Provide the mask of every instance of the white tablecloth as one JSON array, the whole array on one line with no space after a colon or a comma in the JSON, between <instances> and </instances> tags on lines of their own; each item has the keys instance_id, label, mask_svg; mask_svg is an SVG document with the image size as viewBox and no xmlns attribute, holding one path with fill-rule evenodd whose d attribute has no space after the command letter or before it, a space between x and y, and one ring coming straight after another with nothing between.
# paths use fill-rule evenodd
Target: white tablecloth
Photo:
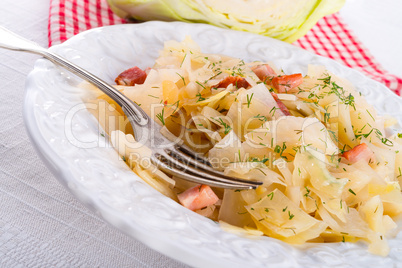
<instances>
[{"instance_id":1,"label":"white tablecloth","mask_svg":"<svg viewBox=\"0 0 402 268\"><path fill-rule=\"evenodd\" d=\"M0 49L0 177L0 267L186 267L184 265L148 248L144 245L114 229L82 205L59 184L37 156L29 140L25 131L22 115L25 78L38 56L4 50ZM399 50L402 46L402 18L397 12L402 10L402 4L395 0L382 1L379 9L374 0L350 0L341 14L384 67L402 77L402 54ZM42 45L47 47L47 36L48 0L1 0L0 24ZM394 20L389 19L390 15L394 15ZM390 24L398 20L398 25Z\"/></svg>"},{"instance_id":2,"label":"white tablecloth","mask_svg":"<svg viewBox=\"0 0 402 268\"><path fill-rule=\"evenodd\" d=\"M38 56L0 49L0 158L0 267L8 268L17 267L170 267L184 267L186 266L151 249L111 227L81 204L59 184L37 156L29 140L25 130L22 115L25 77L32 68ZM1 0L0 17L0 24L21 35L47 47L47 24L49 0Z\"/></svg>"}]
</instances>

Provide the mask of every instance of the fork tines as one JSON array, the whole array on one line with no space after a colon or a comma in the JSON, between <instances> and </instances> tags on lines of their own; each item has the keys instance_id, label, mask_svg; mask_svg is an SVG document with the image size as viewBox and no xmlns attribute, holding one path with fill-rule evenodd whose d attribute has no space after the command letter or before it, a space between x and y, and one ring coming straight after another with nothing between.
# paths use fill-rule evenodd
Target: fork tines
<instances>
[{"instance_id":1,"label":"fork tines","mask_svg":"<svg viewBox=\"0 0 402 268\"><path fill-rule=\"evenodd\" d=\"M209 185L215 187L230 189L256 189L263 182L252 181L231 177L213 169L207 160L197 155L190 150L183 146L177 146L177 145L172 148L166 149L154 154L151 161L163 171L171 175L197 183Z\"/></svg>"}]
</instances>

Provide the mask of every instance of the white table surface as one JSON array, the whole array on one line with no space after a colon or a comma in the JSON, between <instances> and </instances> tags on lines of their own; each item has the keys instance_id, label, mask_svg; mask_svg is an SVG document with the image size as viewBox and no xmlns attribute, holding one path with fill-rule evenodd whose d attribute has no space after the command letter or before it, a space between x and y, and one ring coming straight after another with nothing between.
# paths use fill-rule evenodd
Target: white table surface
<instances>
[{"instance_id":1,"label":"white table surface","mask_svg":"<svg viewBox=\"0 0 402 268\"><path fill-rule=\"evenodd\" d=\"M25 131L22 115L25 79L38 56L4 50L0 49L0 186L0 267L186 267L179 262L160 254L111 227L81 204L59 184L37 156ZM398 12L402 11L402 2L395 0L376 1L372 0L349 0L341 14L357 35L385 69L402 77L402 54L399 50L402 46L402 17ZM47 47L47 22L49 5L48 0L1 0L0 24L21 35Z\"/></svg>"}]
</instances>

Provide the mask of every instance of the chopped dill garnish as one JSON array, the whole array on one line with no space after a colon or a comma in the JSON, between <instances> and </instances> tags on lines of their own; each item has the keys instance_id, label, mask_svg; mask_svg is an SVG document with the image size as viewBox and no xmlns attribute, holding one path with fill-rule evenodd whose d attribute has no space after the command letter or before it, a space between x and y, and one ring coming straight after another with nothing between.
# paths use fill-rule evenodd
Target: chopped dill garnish
<instances>
[{"instance_id":1,"label":"chopped dill garnish","mask_svg":"<svg viewBox=\"0 0 402 268\"><path fill-rule=\"evenodd\" d=\"M266 196L271 198L269 199L272 200L274 196L274 192L272 192Z\"/></svg>"},{"instance_id":2,"label":"chopped dill garnish","mask_svg":"<svg viewBox=\"0 0 402 268\"><path fill-rule=\"evenodd\" d=\"M228 134L232 128L231 126L224 122L222 118L216 119L211 117L212 119L216 121L221 125L223 126L225 130L224 129L224 134Z\"/></svg>"},{"instance_id":3,"label":"chopped dill garnish","mask_svg":"<svg viewBox=\"0 0 402 268\"><path fill-rule=\"evenodd\" d=\"M249 109L251 102L251 101L253 97L254 93L252 93L251 96L247 94L247 106Z\"/></svg>"},{"instance_id":4,"label":"chopped dill garnish","mask_svg":"<svg viewBox=\"0 0 402 268\"><path fill-rule=\"evenodd\" d=\"M356 193L350 188L347 190L354 195L356 195Z\"/></svg>"},{"instance_id":5,"label":"chopped dill garnish","mask_svg":"<svg viewBox=\"0 0 402 268\"><path fill-rule=\"evenodd\" d=\"M258 113L255 117L254 115L254 118L258 119L258 120L263 122L268 121L268 118L265 116L263 116L259 114Z\"/></svg>"},{"instance_id":6,"label":"chopped dill garnish","mask_svg":"<svg viewBox=\"0 0 402 268\"><path fill-rule=\"evenodd\" d=\"M180 74L176 72L177 76L178 74L179 76L182 80L184 85L186 85L186 83L184 77L180 75Z\"/></svg>"},{"instance_id":7,"label":"chopped dill garnish","mask_svg":"<svg viewBox=\"0 0 402 268\"><path fill-rule=\"evenodd\" d=\"M199 98L198 99L196 102L199 102L204 100L207 98L201 97L203 96L199 93L195 96Z\"/></svg>"},{"instance_id":8,"label":"chopped dill garnish","mask_svg":"<svg viewBox=\"0 0 402 268\"><path fill-rule=\"evenodd\" d=\"M180 68L181 68L187 55L187 53L186 53L183 58L182 63L181 61Z\"/></svg>"},{"instance_id":9,"label":"chopped dill garnish","mask_svg":"<svg viewBox=\"0 0 402 268\"><path fill-rule=\"evenodd\" d=\"M164 110L163 108L160 114L159 112L156 116L158 120L159 119L163 125L165 125L164 116Z\"/></svg>"},{"instance_id":10,"label":"chopped dill garnish","mask_svg":"<svg viewBox=\"0 0 402 268\"><path fill-rule=\"evenodd\" d=\"M204 89L205 89L207 88L198 81L195 82L202 87Z\"/></svg>"},{"instance_id":11,"label":"chopped dill garnish","mask_svg":"<svg viewBox=\"0 0 402 268\"><path fill-rule=\"evenodd\" d=\"M368 110L367 108L366 110L367 112L373 120L374 121L375 121L374 117L372 115Z\"/></svg>"},{"instance_id":12,"label":"chopped dill garnish","mask_svg":"<svg viewBox=\"0 0 402 268\"><path fill-rule=\"evenodd\" d=\"M294 214L290 214L292 213L288 210L289 220L292 220L293 219L295 215Z\"/></svg>"}]
</instances>

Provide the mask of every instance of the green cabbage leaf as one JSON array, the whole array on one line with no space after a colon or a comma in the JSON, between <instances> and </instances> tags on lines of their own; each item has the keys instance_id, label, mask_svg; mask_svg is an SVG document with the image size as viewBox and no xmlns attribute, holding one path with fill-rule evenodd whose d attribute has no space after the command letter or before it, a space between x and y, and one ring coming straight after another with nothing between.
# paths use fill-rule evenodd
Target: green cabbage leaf
<instances>
[{"instance_id":1,"label":"green cabbage leaf","mask_svg":"<svg viewBox=\"0 0 402 268\"><path fill-rule=\"evenodd\" d=\"M319 19L327 15L337 12L344 4L346 0L230 0L107 0L114 13L123 18L144 21L154 20L171 21L180 21L212 24L219 27L250 32L267 36L291 43L303 36L316 24Z\"/></svg>"}]
</instances>

